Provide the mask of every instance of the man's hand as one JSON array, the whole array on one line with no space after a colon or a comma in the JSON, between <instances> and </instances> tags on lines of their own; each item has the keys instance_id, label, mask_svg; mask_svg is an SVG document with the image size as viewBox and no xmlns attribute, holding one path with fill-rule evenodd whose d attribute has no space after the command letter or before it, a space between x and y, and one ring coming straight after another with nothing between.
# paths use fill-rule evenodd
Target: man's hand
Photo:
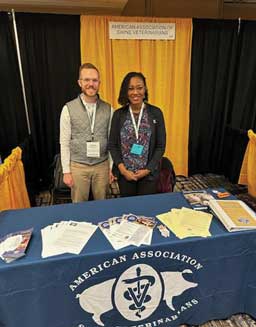
<instances>
[{"instance_id":1,"label":"man's hand","mask_svg":"<svg viewBox=\"0 0 256 327\"><path fill-rule=\"evenodd\" d=\"M114 176L111 170L109 172L109 184L111 184L118 178Z\"/></svg>"},{"instance_id":2,"label":"man's hand","mask_svg":"<svg viewBox=\"0 0 256 327\"><path fill-rule=\"evenodd\" d=\"M72 188L74 184L73 178L71 173L64 173L63 176L63 181L68 187Z\"/></svg>"},{"instance_id":3,"label":"man's hand","mask_svg":"<svg viewBox=\"0 0 256 327\"><path fill-rule=\"evenodd\" d=\"M150 170L146 169L141 169L135 172L135 177L136 175L137 180L141 179L146 176L150 174Z\"/></svg>"}]
</instances>

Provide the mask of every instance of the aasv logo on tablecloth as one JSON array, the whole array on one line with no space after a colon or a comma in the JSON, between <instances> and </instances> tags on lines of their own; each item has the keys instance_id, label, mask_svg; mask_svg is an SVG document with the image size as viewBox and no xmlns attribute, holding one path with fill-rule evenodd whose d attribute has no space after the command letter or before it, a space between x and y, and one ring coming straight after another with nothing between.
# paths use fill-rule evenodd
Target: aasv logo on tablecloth
<instances>
[{"instance_id":1,"label":"aasv logo on tablecloth","mask_svg":"<svg viewBox=\"0 0 256 327\"><path fill-rule=\"evenodd\" d=\"M151 265L142 263L144 264L135 264L124 271L119 278L113 278L84 289L81 293L77 293L76 296L82 309L88 313L92 314L92 318L97 325L101 326L105 326L101 318L102 315L114 309L118 310L122 317L133 323L134 326L141 321L146 319L152 315L157 309L163 300L171 311L168 321L176 320L181 313L199 303L194 297L189 303L187 307L175 308L173 304L173 298L180 295L185 291L191 288L196 288L198 284L185 279L183 275L189 274L193 273L191 269L185 269L182 271L166 271L158 272ZM89 275L83 274L69 286L73 292L84 281L82 276L89 278ZM126 261L126 257L122 256L123 261ZM203 268L197 263L196 267Z\"/></svg>"}]
</instances>

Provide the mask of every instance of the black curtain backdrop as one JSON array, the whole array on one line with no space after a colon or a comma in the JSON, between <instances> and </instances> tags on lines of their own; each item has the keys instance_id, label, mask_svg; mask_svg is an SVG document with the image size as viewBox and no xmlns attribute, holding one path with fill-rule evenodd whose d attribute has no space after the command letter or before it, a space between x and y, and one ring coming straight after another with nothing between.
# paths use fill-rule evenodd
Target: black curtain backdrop
<instances>
[{"instance_id":1,"label":"black curtain backdrop","mask_svg":"<svg viewBox=\"0 0 256 327\"><path fill-rule=\"evenodd\" d=\"M244 86L240 84L241 90L236 87L236 82L239 71L237 64L239 55L239 49L240 41L238 21L200 20L196 18L193 22L193 36L192 51L191 74L191 97L190 120L189 145L189 174L200 173L210 173L225 174L231 181L236 182L238 178L245 148L247 141L246 132L240 130L242 128L240 121L236 126L231 123L235 116L236 96L238 99Z\"/></svg>"},{"instance_id":2,"label":"black curtain backdrop","mask_svg":"<svg viewBox=\"0 0 256 327\"><path fill-rule=\"evenodd\" d=\"M241 23L239 47L238 51L237 70L234 93L234 98L230 124L232 128L237 129L247 130L251 128L255 131L256 125L256 54L256 21L242 21Z\"/></svg>"},{"instance_id":3,"label":"black curtain backdrop","mask_svg":"<svg viewBox=\"0 0 256 327\"><path fill-rule=\"evenodd\" d=\"M48 186L51 181L51 173L49 169L55 154L59 152L59 121L61 109L66 102L77 96L79 89L77 85L78 71L80 64L80 16L47 14L36 14L16 13L16 18L25 83L31 126L32 137L35 149L35 156L33 159L38 168L38 180L42 186Z\"/></svg>"},{"instance_id":4,"label":"black curtain backdrop","mask_svg":"<svg viewBox=\"0 0 256 327\"><path fill-rule=\"evenodd\" d=\"M13 33L12 22L7 12L0 12L0 77L1 85L0 108L0 155L4 158L9 155L12 149L20 144L28 135L24 104L20 79L15 43Z\"/></svg>"},{"instance_id":5,"label":"black curtain backdrop","mask_svg":"<svg viewBox=\"0 0 256 327\"><path fill-rule=\"evenodd\" d=\"M256 22L252 21L242 21L240 29L237 61L236 65L237 69L235 79L235 84L229 124L226 130L225 146L227 150L223 156L223 171L233 182L238 180L244 154L248 140L246 131L250 129L256 130L256 95L255 91L256 79Z\"/></svg>"}]
</instances>

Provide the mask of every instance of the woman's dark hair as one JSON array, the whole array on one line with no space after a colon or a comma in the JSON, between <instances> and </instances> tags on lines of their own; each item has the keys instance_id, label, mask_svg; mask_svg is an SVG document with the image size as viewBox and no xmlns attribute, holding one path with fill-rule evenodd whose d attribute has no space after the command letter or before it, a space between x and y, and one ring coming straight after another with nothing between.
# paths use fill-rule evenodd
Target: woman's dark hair
<instances>
[{"instance_id":1,"label":"woman's dark hair","mask_svg":"<svg viewBox=\"0 0 256 327\"><path fill-rule=\"evenodd\" d=\"M124 78L122 82L119 94L118 101L119 104L124 106L125 105L129 103L128 96L128 89L131 78L136 77L140 78L143 82L145 87L145 95L144 100L147 101L148 101L148 92L146 83L146 79L142 73L138 72L129 72Z\"/></svg>"}]
</instances>

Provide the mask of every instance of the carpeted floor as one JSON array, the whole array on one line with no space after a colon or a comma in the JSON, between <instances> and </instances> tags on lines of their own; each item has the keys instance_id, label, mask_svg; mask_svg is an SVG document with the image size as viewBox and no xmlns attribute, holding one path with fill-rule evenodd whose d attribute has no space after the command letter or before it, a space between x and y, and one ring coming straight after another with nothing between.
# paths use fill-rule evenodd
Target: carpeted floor
<instances>
[{"instance_id":1,"label":"carpeted floor","mask_svg":"<svg viewBox=\"0 0 256 327\"><path fill-rule=\"evenodd\" d=\"M230 319L222 320L218 320L210 321L202 325L199 326L204 327L255 327L256 325L256 323L250 316L246 315L238 314L240 315L234 315L229 318Z\"/></svg>"},{"instance_id":2,"label":"carpeted floor","mask_svg":"<svg viewBox=\"0 0 256 327\"><path fill-rule=\"evenodd\" d=\"M210 174L200 175L202 174L197 174L190 177L181 176L177 176L175 191L190 190L195 190L207 188L216 188L223 187L229 192L235 195L249 205L252 209L256 211L256 200L247 193L247 187L242 185L238 185L230 183L224 176ZM217 320L211 321L199 326L202 327L256 327L256 321L249 316L244 314L238 314L232 316L228 319L224 320ZM65 194L59 194L57 193L53 195L50 191L44 191L39 194L36 198L36 206L47 206L53 204L58 204L71 202L69 195ZM113 184L110 189L108 197L110 198L119 196L119 193L117 184Z\"/></svg>"}]
</instances>

